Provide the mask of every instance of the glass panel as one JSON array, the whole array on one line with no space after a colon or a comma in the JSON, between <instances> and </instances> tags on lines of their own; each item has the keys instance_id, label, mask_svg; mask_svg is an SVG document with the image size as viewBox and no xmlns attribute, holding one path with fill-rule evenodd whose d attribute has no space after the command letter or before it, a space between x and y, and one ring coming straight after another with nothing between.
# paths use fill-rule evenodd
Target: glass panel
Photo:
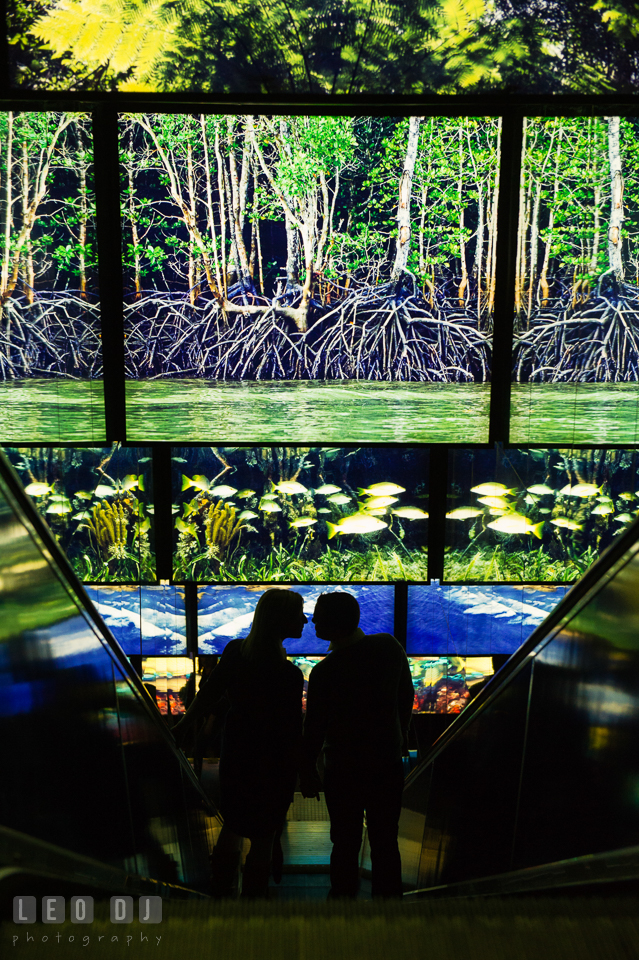
<instances>
[{"instance_id":1,"label":"glass panel","mask_svg":"<svg viewBox=\"0 0 639 960\"><path fill-rule=\"evenodd\" d=\"M136 582L155 579L151 448L122 447L115 444L111 447L86 448L58 447L19 447L6 450L38 512L47 522L80 579L90 582Z\"/></svg>"},{"instance_id":2,"label":"glass panel","mask_svg":"<svg viewBox=\"0 0 639 960\"><path fill-rule=\"evenodd\" d=\"M173 448L173 482L175 518L174 576L176 580L223 581L382 581L427 579L428 451L422 448L230 447Z\"/></svg>"},{"instance_id":3,"label":"glass panel","mask_svg":"<svg viewBox=\"0 0 639 960\"><path fill-rule=\"evenodd\" d=\"M3 201L0 205L0 267L0 435L5 441L72 442L104 442L105 430L96 245L93 152L90 115L75 113L0 112L0 175Z\"/></svg>"},{"instance_id":4,"label":"glass panel","mask_svg":"<svg viewBox=\"0 0 639 960\"><path fill-rule=\"evenodd\" d=\"M269 584L250 584L252 585L198 586L198 649L201 654L219 654L230 640L246 636L252 623L255 607L260 596L268 588ZM289 655L324 655L327 651L327 642L317 638L311 621L315 604L321 593L337 590L348 592L356 597L361 608L360 627L368 634L384 632L394 634L394 587L390 585L318 585L296 584L289 586L282 584L283 589L292 589L303 597L305 614L309 622L305 625L301 639L286 639L285 647Z\"/></svg>"},{"instance_id":5,"label":"glass panel","mask_svg":"<svg viewBox=\"0 0 639 960\"><path fill-rule=\"evenodd\" d=\"M142 678L145 685L154 699L161 714L169 717L183 714L195 695L195 676L193 660L187 657L149 657L142 660Z\"/></svg>"},{"instance_id":6,"label":"glass panel","mask_svg":"<svg viewBox=\"0 0 639 960\"><path fill-rule=\"evenodd\" d=\"M637 443L639 436L639 344L635 333L639 314L639 250L635 225L639 216L639 119L614 117L526 118L525 123L516 289L516 323L510 441L528 443Z\"/></svg>"},{"instance_id":7,"label":"glass panel","mask_svg":"<svg viewBox=\"0 0 639 960\"><path fill-rule=\"evenodd\" d=\"M234 437L239 442L375 442L480 441L487 440L491 335L494 298L500 121L496 118L373 117L128 114L121 117L121 206L125 263L128 438L138 441Z\"/></svg>"},{"instance_id":8,"label":"glass panel","mask_svg":"<svg viewBox=\"0 0 639 960\"><path fill-rule=\"evenodd\" d=\"M490 581L575 581L636 515L639 504L639 454L634 450L592 449L503 450L499 445L495 450L454 450L449 457L449 498L446 529L445 579L453 581L483 580Z\"/></svg>"},{"instance_id":9,"label":"glass panel","mask_svg":"<svg viewBox=\"0 0 639 960\"><path fill-rule=\"evenodd\" d=\"M408 586L407 641L407 653L413 655L427 654L452 655L463 657L474 655L512 654L542 622L555 606L566 594L567 586L516 585L454 586L432 582L430 585Z\"/></svg>"},{"instance_id":10,"label":"glass panel","mask_svg":"<svg viewBox=\"0 0 639 960\"><path fill-rule=\"evenodd\" d=\"M461 712L483 685L483 681L492 676L495 671L491 657L408 657L415 693L413 713L457 714Z\"/></svg>"},{"instance_id":11,"label":"glass panel","mask_svg":"<svg viewBox=\"0 0 639 960\"><path fill-rule=\"evenodd\" d=\"M155 656L164 655L174 656L186 653L186 622L184 592L180 587L164 585L154 587L120 586L92 586L88 585L86 589L94 605L122 648L127 655Z\"/></svg>"}]
</instances>

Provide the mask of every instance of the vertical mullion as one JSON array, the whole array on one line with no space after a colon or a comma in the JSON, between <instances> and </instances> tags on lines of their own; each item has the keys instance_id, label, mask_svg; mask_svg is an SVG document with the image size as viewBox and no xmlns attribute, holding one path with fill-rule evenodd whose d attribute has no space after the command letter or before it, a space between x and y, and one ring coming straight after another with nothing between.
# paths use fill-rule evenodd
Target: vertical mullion
<instances>
[{"instance_id":1,"label":"vertical mullion","mask_svg":"<svg viewBox=\"0 0 639 960\"><path fill-rule=\"evenodd\" d=\"M518 221L518 203L522 142L523 116L518 112L503 115L502 122L502 141L500 163L500 186L498 210L496 256L496 280L493 339L493 349L489 441L507 443L509 438L510 404L512 369L512 342L514 323L514 294Z\"/></svg>"},{"instance_id":2,"label":"vertical mullion","mask_svg":"<svg viewBox=\"0 0 639 960\"><path fill-rule=\"evenodd\" d=\"M193 658L198 657L198 634L197 583L192 581L185 584L184 590L185 594L186 634L187 656Z\"/></svg>"},{"instance_id":3,"label":"vertical mullion","mask_svg":"<svg viewBox=\"0 0 639 960\"><path fill-rule=\"evenodd\" d=\"M119 196L119 168L117 108L104 103L97 106L93 113L93 132L98 256L105 410L107 442L126 441L125 359L124 344L123 287L121 253L121 234Z\"/></svg>"},{"instance_id":4,"label":"vertical mullion","mask_svg":"<svg viewBox=\"0 0 639 960\"><path fill-rule=\"evenodd\" d=\"M429 519L428 542L428 570L429 580L442 580L444 569L445 522L447 498L448 446L444 444L438 444L430 447L429 458Z\"/></svg>"},{"instance_id":5,"label":"vertical mullion","mask_svg":"<svg viewBox=\"0 0 639 960\"><path fill-rule=\"evenodd\" d=\"M153 486L155 545L156 555L156 575L158 580L170 581L172 576L173 532L172 499L171 452L170 445L157 443L153 447Z\"/></svg>"}]
</instances>

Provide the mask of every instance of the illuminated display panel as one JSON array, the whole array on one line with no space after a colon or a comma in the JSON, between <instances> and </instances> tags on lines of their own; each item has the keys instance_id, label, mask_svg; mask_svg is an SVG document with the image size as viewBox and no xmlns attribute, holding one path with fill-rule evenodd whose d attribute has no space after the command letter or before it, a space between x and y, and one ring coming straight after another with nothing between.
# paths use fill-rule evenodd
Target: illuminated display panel
<instances>
[{"instance_id":1,"label":"illuminated display panel","mask_svg":"<svg viewBox=\"0 0 639 960\"><path fill-rule=\"evenodd\" d=\"M415 692L413 713L427 713L456 714L461 712L479 691L478 685L495 673L491 657L469 657L443 656L441 657L408 657Z\"/></svg>"},{"instance_id":2,"label":"illuminated display panel","mask_svg":"<svg viewBox=\"0 0 639 960\"><path fill-rule=\"evenodd\" d=\"M512 4L502 0L450 5L440 0L387 0L381 7L355 0L275 0L267 5L250 0L221 0L215 4L158 2L142 3L126 0L115 5L105 0L53 0L53 3L7 4L11 86L35 90L122 91L279 95L373 93L382 95L440 93L602 93L636 91L637 64L632 29L632 8L573 4Z\"/></svg>"},{"instance_id":3,"label":"illuminated display panel","mask_svg":"<svg viewBox=\"0 0 639 960\"><path fill-rule=\"evenodd\" d=\"M625 527L636 518L639 507L639 451L616 449L497 449L493 450L454 450L449 456L449 489L444 566L444 578L450 581L575 581Z\"/></svg>"},{"instance_id":4,"label":"illuminated display panel","mask_svg":"<svg viewBox=\"0 0 639 960\"><path fill-rule=\"evenodd\" d=\"M6 447L6 452L40 515L44 518L67 555L77 575L85 582L119 583L153 581L155 577L151 448L125 447L115 444L111 447L82 448L72 447Z\"/></svg>"},{"instance_id":5,"label":"illuminated display panel","mask_svg":"<svg viewBox=\"0 0 639 960\"><path fill-rule=\"evenodd\" d=\"M239 442L286 442L477 441L487 440L491 339L495 285L500 119L476 117L203 116L160 114L123 114L120 118L121 204L124 264L128 437L134 441L235 439Z\"/></svg>"},{"instance_id":6,"label":"illuminated display panel","mask_svg":"<svg viewBox=\"0 0 639 960\"><path fill-rule=\"evenodd\" d=\"M639 319L638 229L639 221L639 121L638 117L524 118L524 144L517 257L515 337L510 441L526 443L636 443L639 436L639 343L636 332Z\"/></svg>"},{"instance_id":7,"label":"illuminated display panel","mask_svg":"<svg viewBox=\"0 0 639 960\"><path fill-rule=\"evenodd\" d=\"M93 150L90 115L78 113L0 112L0 179L3 187L0 208L0 391L0 434L4 441L55 442L104 442L105 431L96 246Z\"/></svg>"},{"instance_id":8,"label":"illuminated display panel","mask_svg":"<svg viewBox=\"0 0 639 960\"><path fill-rule=\"evenodd\" d=\"M306 712L306 707L308 688L308 682L311 671L315 665L324 658L320 656L294 656L289 658L298 668L302 670L304 677L302 700L302 711Z\"/></svg>"},{"instance_id":9,"label":"illuminated display panel","mask_svg":"<svg viewBox=\"0 0 639 960\"><path fill-rule=\"evenodd\" d=\"M422 448L370 447L173 447L172 451L174 518L174 579L205 582L272 581L294 582L427 580L428 482L428 451Z\"/></svg>"},{"instance_id":10,"label":"illuminated display panel","mask_svg":"<svg viewBox=\"0 0 639 960\"><path fill-rule=\"evenodd\" d=\"M186 620L183 589L166 585L141 587L120 585L114 586L103 586L87 585L86 590L103 620L127 655L158 656L162 655L177 656L186 654Z\"/></svg>"},{"instance_id":11,"label":"illuminated display panel","mask_svg":"<svg viewBox=\"0 0 639 960\"><path fill-rule=\"evenodd\" d=\"M553 585L443 585L435 582L428 585L412 585L408 587L407 636L406 648L409 655L433 654L464 657L510 654L514 653L566 594L568 587Z\"/></svg>"},{"instance_id":12,"label":"illuminated display panel","mask_svg":"<svg viewBox=\"0 0 639 960\"><path fill-rule=\"evenodd\" d=\"M200 654L220 654L230 640L246 636L250 630L257 601L268 586L264 584L245 585L198 586L198 649ZM305 626L301 639L285 639L284 646L289 656L313 657L322 656L328 651L328 643L317 638L311 621L315 603L321 593L337 590L349 592L357 598L361 612L360 627L367 633L394 632L394 587L390 585L316 585L296 584L288 587L304 597L304 611L309 621Z\"/></svg>"},{"instance_id":13,"label":"illuminated display panel","mask_svg":"<svg viewBox=\"0 0 639 960\"><path fill-rule=\"evenodd\" d=\"M184 714L187 705L190 701L188 684L191 684L191 696L195 695L194 661L186 657L149 657L142 660L142 678L143 682L155 700L161 714L174 716Z\"/></svg>"}]
</instances>

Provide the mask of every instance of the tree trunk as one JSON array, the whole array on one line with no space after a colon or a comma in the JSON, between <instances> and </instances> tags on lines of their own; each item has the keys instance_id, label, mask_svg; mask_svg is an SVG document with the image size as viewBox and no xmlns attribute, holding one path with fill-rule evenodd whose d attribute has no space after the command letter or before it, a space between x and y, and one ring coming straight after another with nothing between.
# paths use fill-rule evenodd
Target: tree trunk
<instances>
[{"instance_id":1,"label":"tree trunk","mask_svg":"<svg viewBox=\"0 0 639 960\"><path fill-rule=\"evenodd\" d=\"M458 181L457 190L459 202L459 246L460 256L461 278L460 284L458 290L458 304L461 308L465 306L466 293L468 286L468 273L466 259L466 245L464 232L465 224L465 212L462 198L463 194L464 171L463 156L463 122L461 120L459 130L458 163Z\"/></svg>"},{"instance_id":2,"label":"tree trunk","mask_svg":"<svg viewBox=\"0 0 639 960\"><path fill-rule=\"evenodd\" d=\"M490 318L493 311L495 298L496 270L497 228L497 216L500 187L500 165L496 163L495 174L489 231L489 252L486 271L487 275L488 295L488 317ZM502 122L500 118L497 123L497 140L496 153L499 158L501 150L501 140Z\"/></svg>"},{"instance_id":3,"label":"tree trunk","mask_svg":"<svg viewBox=\"0 0 639 960\"><path fill-rule=\"evenodd\" d=\"M206 127L206 119L203 113L200 117L200 123L202 132L202 136L204 160L204 167L207 201L207 219L213 254L217 286L221 289L223 285L220 270L220 264L217 246L217 239L215 226L213 209L212 188L211 172Z\"/></svg>"},{"instance_id":4,"label":"tree trunk","mask_svg":"<svg viewBox=\"0 0 639 960\"><path fill-rule=\"evenodd\" d=\"M518 236L516 266L515 299L515 310L518 315L522 311L522 287L523 261L525 257L526 215L526 185L525 181L526 165L527 130L527 118L523 117L523 137L521 158L518 227Z\"/></svg>"},{"instance_id":5,"label":"tree trunk","mask_svg":"<svg viewBox=\"0 0 639 960\"><path fill-rule=\"evenodd\" d=\"M29 236L25 244L25 253L23 267L24 272L23 277L23 288L28 305L34 303L34 285L35 281L34 272L32 244ZM26 140L22 141L22 209L23 223L27 216L28 203L30 188L28 154Z\"/></svg>"},{"instance_id":6,"label":"tree trunk","mask_svg":"<svg viewBox=\"0 0 639 960\"><path fill-rule=\"evenodd\" d=\"M611 188L611 209L608 238L609 267L618 282L623 280L622 246L623 196L624 181L622 174L620 143L620 117L608 117L608 151L610 168Z\"/></svg>"},{"instance_id":7,"label":"tree trunk","mask_svg":"<svg viewBox=\"0 0 639 960\"><path fill-rule=\"evenodd\" d=\"M406 270L410 248L411 229L410 210L410 204L414 172L417 156L421 121L425 118L413 116L409 121L409 133L404 166L399 187L399 198L397 212L398 231L395 261L391 273L391 282L396 283Z\"/></svg>"},{"instance_id":8,"label":"tree trunk","mask_svg":"<svg viewBox=\"0 0 639 960\"><path fill-rule=\"evenodd\" d=\"M11 241L11 233L13 220L12 209L13 205L12 184L13 162L13 134L14 114L10 111L8 115L7 146L6 175L6 189L4 243L0 281L0 296L4 296L7 289L9 272Z\"/></svg>"},{"instance_id":9,"label":"tree trunk","mask_svg":"<svg viewBox=\"0 0 639 960\"><path fill-rule=\"evenodd\" d=\"M128 183L128 188L129 194L128 201L132 240L134 271L135 300L139 300L141 296L140 261L140 253L139 238L134 201L133 159L126 163ZM131 132L129 140L129 149L130 157L133 157L133 137Z\"/></svg>"},{"instance_id":10,"label":"tree trunk","mask_svg":"<svg viewBox=\"0 0 639 960\"><path fill-rule=\"evenodd\" d=\"M187 146L187 184L189 203L189 209L192 222L196 223L196 210L195 189L193 165L192 150L192 144L189 142ZM189 300L192 306L196 303L198 292L196 284L196 265L193 236L189 233L188 283L189 293Z\"/></svg>"}]
</instances>

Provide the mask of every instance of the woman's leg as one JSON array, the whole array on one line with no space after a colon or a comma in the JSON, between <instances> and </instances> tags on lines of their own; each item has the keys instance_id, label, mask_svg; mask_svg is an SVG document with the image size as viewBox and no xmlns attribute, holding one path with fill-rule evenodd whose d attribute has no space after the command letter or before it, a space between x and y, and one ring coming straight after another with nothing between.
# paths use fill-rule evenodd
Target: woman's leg
<instances>
[{"instance_id":1,"label":"woman's leg","mask_svg":"<svg viewBox=\"0 0 639 960\"><path fill-rule=\"evenodd\" d=\"M251 839L251 846L245 862L242 885L242 896L250 898L263 897L267 896L270 871L271 856L274 837L274 831L265 838L257 839Z\"/></svg>"}]
</instances>

